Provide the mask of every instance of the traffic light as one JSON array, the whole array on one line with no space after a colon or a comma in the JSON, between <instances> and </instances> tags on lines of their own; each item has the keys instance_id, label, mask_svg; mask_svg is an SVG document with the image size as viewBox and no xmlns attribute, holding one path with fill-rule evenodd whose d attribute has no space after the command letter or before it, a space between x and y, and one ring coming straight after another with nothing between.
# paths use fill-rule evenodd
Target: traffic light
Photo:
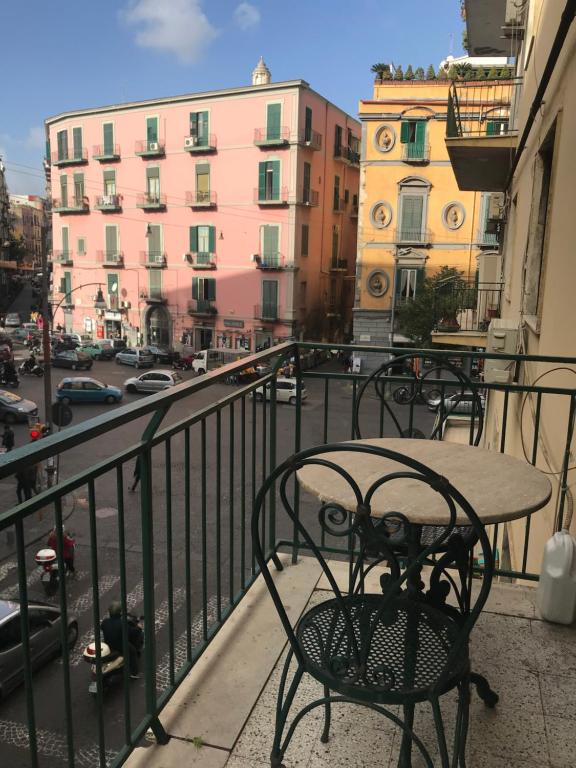
<instances>
[{"instance_id":1,"label":"traffic light","mask_svg":"<svg viewBox=\"0 0 576 768\"><path fill-rule=\"evenodd\" d=\"M45 436L49 433L49 428L47 424L37 423L30 427L30 438L32 442L36 441Z\"/></svg>"}]
</instances>

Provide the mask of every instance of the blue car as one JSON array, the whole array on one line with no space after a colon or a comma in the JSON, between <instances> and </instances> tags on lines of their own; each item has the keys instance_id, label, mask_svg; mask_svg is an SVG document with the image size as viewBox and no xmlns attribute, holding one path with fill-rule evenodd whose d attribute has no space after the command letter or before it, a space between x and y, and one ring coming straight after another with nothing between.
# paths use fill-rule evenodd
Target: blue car
<instances>
[{"instance_id":1,"label":"blue car","mask_svg":"<svg viewBox=\"0 0 576 768\"><path fill-rule=\"evenodd\" d=\"M87 402L91 403L98 402L102 402L110 404L118 403L122 400L123 394L122 390L117 387L110 386L95 379L84 377L72 377L63 379L58 386L57 393L57 399L65 404L74 403Z\"/></svg>"}]
</instances>

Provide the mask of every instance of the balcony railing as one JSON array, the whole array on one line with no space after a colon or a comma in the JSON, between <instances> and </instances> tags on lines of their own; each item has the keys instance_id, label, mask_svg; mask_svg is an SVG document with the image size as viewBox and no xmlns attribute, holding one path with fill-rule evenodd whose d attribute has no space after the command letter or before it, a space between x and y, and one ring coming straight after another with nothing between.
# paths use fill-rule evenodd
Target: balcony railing
<instances>
[{"instance_id":1,"label":"balcony railing","mask_svg":"<svg viewBox=\"0 0 576 768\"><path fill-rule=\"evenodd\" d=\"M139 141L135 141L135 154L144 157L161 157L165 155L165 142L159 139L154 141L149 140Z\"/></svg>"},{"instance_id":2,"label":"balcony railing","mask_svg":"<svg viewBox=\"0 0 576 768\"><path fill-rule=\"evenodd\" d=\"M330 264L330 272L347 272L348 267L348 263L347 259L337 258L332 258Z\"/></svg>"},{"instance_id":3,"label":"balcony railing","mask_svg":"<svg viewBox=\"0 0 576 768\"><path fill-rule=\"evenodd\" d=\"M395 238L394 242L405 244L427 244L432 242L432 232L426 229L420 228L401 227L395 231L394 238Z\"/></svg>"},{"instance_id":4,"label":"balcony railing","mask_svg":"<svg viewBox=\"0 0 576 768\"><path fill-rule=\"evenodd\" d=\"M413 142L411 143L406 143L402 145L402 161L409 163L425 163L429 161L430 157L430 145L425 143L417 143Z\"/></svg>"},{"instance_id":5,"label":"balcony railing","mask_svg":"<svg viewBox=\"0 0 576 768\"><path fill-rule=\"evenodd\" d=\"M255 260L257 268L264 270L281 270L286 268L286 261L284 255L278 252L270 252L268 253L263 253L256 256Z\"/></svg>"},{"instance_id":6,"label":"balcony railing","mask_svg":"<svg viewBox=\"0 0 576 768\"><path fill-rule=\"evenodd\" d=\"M66 154L61 154L57 152L53 152L51 155L51 159L52 165L62 167L67 166L84 164L88 162L88 154L87 149L82 148L80 149L69 149Z\"/></svg>"},{"instance_id":7,"label":"balcony railing","mask_svg":"<svg viewBox=\"0 0 576 768\"><path fill-rule=\"evenodd\" d=\"M254 317L261 320L271 322L275 322L278 318L278 305L275 303L266 303L262 304L255 305L254 310Z\"/></svg>"},{"instance_id":8,"label":"balcony railing","mask_svg":"<svg viewBox=\"0 0 576 768\"><path fill-rule=\"evenodd\" d=\"M61 265L71 266L73 263L73 254L71 250L54 250L52 254L52 261Z\"/></svg>"},{"instance_id":9,"label":"balcony railing","mask_svg":"<svg viewBox=\"0 0 576 768\"><path fill-rule=\"evenodd\" d=\"M93 146L93 159L102 162L106 162L119 161L121 156L119 144L114 144L112 145L97 145Z\"/></svg>"},{"instance_id":10,"label":"balcony railing","mask_svg":"<svg viewBox=\"0 0 576 768\"><path fill-rule=\"evenodd\" d=\"M277 128L273 127L256 128L254 131L254 144L259 147L274 146L276 147L288 145L290 136L290 131L288 127L282 126Z\"/></svg>"},{"instance_id":11,"label":"balcony railing","mask_svg":"<svg viewBox=\"0 0 576 768\"><path fill-rule=\"evenodd\" d=\"M298 143L305 148L311 149L317 151L321 150L322 144L322 136L319 132L312 130L308 133L305 131L301 131L299 134Z\"/></svg>"},{"instance_id":12,"label":"balcony railing","mask_svg":"<svg viewBox=\"0 0 576 768\"><path fill-rule=\"evenodd\" d=\"M297 202L299 205L303 205L311 207L316 207L319 203L319 195L318 191L309 188L305 188L300 190L297 196Z\"/></svg>"},{"instance_id":13,"label":"balcony railing","mask_svg":"<svg viewBox=\"0 0 576 768\"><path fill-rule=\"evenodd\" d=\"M212 317L218 314L217 308L211 300L199 299L188 301L188 314L192 316L197 316Z\"/></svg>"},{"instance_id":14,"label":"balcony railing","mask_svg":"<svg viewBox=\"0 0 576 768\"><path fill-rule=\"evenodd\" d=\"M149 250L147 251L140 251L140 258L141 262L144 266L155 267L167 267L167 256L165 252L156 250Z\"/></svg>"},{"instance_id":15,"label":"balcony railing","mask_svg":"<svg viewBox=\"0 0 576 768\"><path fill-rule=\"evenodd\" d=\"M184 150L193 154L200 154L214 152L217 150L217 139L215 134L202 134L200 135L188 135L184 137L183 142Z\"/></svg>"},{"instance_id":16,"label":"balcony railing","mask_svg":"<svg viewBox=\"0 0 576 768\"><path fill-rule=\"evenodd\" d=\"M97 259L103 266L118 267L122 267L124 264L124 257L123 253L117 250L99 250L97 253Z\"/></svg>"},{"instance_id":17,"label":"balcony railing","mask_svg":"<svg viewBox=\"0 0 576 768\"><path fill-rule=\"evenodd\" d=\"M217 265L216 260L216 254L207 252L195 252L186 254L186 260L191 267L198 270L209 270L216 269Z\"/></svg>"},{"instance_id":18,"label":"balcony railing","mask_svg":"<svg viewBox=\"0 0 576 768\"><path fill-rule=\"evenodd\" d=\"M165 210L167 203L167 196L164 194L155 194L145 193L137 196L136 206L145 210Z\"/></svg>"},{"instance_id":19,"label":"balcony railing","mask_svg":"<svg viewBox=\"0 0 576 768\"><path fill-rule=\"evenodd\" d=\"M117 212L122 210L121 196L116 194L107 195L97 196L95 199L95 203L94 208L103 212Z\"/></svg>"},{"instance_id":20,"label":"balcony railing","mask_svg":"<svg viewBox=\"0 0 576 768\"><path fill-rule=\"evenodd\" d=\"M333 198L333 212L338 213L343 213L346 209L347 205L347 201L343 198Z\"/></svg>"},{"instance_id":21,"label":"balcony railing","mask_svg":"<svg viewBox=\"0 0 576 768\"><path fill-rule=\"evenodd\" d=\"M514 122L516 101L522 84L521 77L508 80L498 80L465 82L465 81L452 83L449 94L446 133L447 138L461 137L504 136L517 133Z\"/></svg>"},{"instance_id":22,"label":"balcony railing","mask_svg":"<svg viewBox=\"0 0 576 768\"><path fill-rule=\"evenodd\" d=\"M500 313L502 290L502 283L477 283L456 279L436 288L434 298L434 315L436 331L442 333L463 331L472 332L486 333L492 319L500 318Z\"/></svg>"},{"instance_id":23,"label":"balcony railing","mask_svg":"<svg viewBox=\"0 0 576 768\"><path fill-rule=\"evenodd\" d=\"M121 766L150 728L161 744L167 739L160 721L161 712L259 576L249 531L254 497L267 475L297 450L350 439L356 425L355 398L366 373L347 374L325 358L336 348L343 355L372 355L378 365L406 349L289 342L245 358L160 393L106 411L45 438L0 455L1 487L15 487L15 475L31 467L53 466L58 456L61 474L39 494L12 507L12 494L3 493L0 502L1 545L9 549L0 577L3 591L23 606L20 625L24 690L11 711L2 747L4 763L27 768L45 764ZM524 402L534 403L522 411L522 434L527 460L549 471L556 490L553 507L523 521L488 528L487 533L500 554L497 574L508 579L537 579L544 540L565 526L571 503L570 477L575 389L558 386L560 380L534 380L530 370L551 372L560 365L576 367L576 359L434 350L434 354L477 373L484 364L495 360L517 373L513 384L490 384L475 378L472 386L484 392L498 439L492 451L522 453L512 431ZM82 545L76 549L76 579L64 581L50 601L63 618L57 631L62 660L52 673L35 673L34 642L26 609L41 588L39 578L30 568L36 550L52 528L56 530L59 571L64 574L62 525L74 503L74 527ZM99 624L114 599L122 602L124 634L127 638L127 611L146 616L141 664L144 681L132 685L126 664L117 687L105 693L101 673L95 674L96 696L87 708L90 667L82 661L82 648L94 639L97 660L103 655ZM239 388L221 387L226 380L250 366L277 370L294 359L297 374L321 408L276 406L274 373ZM395 419L401 428L430 427L430 412L415 397L389 414L377 397L365 398L362 426L372 425L371 437L396 433ZM304 543L297 533L278 526L274 504L268 505L264 517L267 562L283 552L299 560ZM295 488L286 490L304 520L325 531L322 550L343 556L349 540L332 534L297 498ZM435 378L441 402L460 387L450 378ZM137 495L125 491L137 458L141 476ZM81 635L73 648L69 646L68 620L77 620ZM250 394L270 382L271 401L258 403ZM537 639L548 638L570 631L542 628ZM549 409L554 409L554 430L545 430ZM406 384L406 376L388 376L390 385ZM435 366L422 350L423 368ZM62 701L55 707L54 678ZM504 534L509 524L515 526L513 540ZM462 434L469 434L471 418Z\"/></svg>"},{"instance_id":24,"label":"balcony railing","mask_svg":"<svg viewBox=\"0 0 576 768\"><path fill-rule=\"evenodd\" d=\"M351 147L342 145L338 145L334 147L334 158L353 165L359 165L360 161L360 153L356 150Z\"/></svg>"},{"instance_id":25,"label":"balcony railing","mask_svg":"<svg viewBox=\"0 0 576 768\"><path fill-rule=\"evenodd\" d=\"M475 244L481 246L485 246L494 248L498 248L499 244L499 234L496 232L489 232L483 229L482 229L477 232Z\"/></svg>"},{"instance_id":26,"label":"balcony railing","mask_svg":"<svg viewBox=\"0 0 576 768\"><path fill-rule=\"evenodd\" d=\"M288 191L287 187L283 187L277 190L254 188L254 202L259 205L273 206L288 205Z\"/></svg>"},{"instance_id":27,"label":"balcony railing","mask_svg":"<svg viewBox=\"0 0 576 768\"><path fill-rule=\"evenodd\" d=\"M187 205L193 208L212 208L217 206L217 196L215 191L209 190L211 191L190 191L186 192L186 205Z\"/></svg>"},{"instance_id":28,"label":"balcony railing","mask_svg":"<svg viewBox=\"0 0 576 768\"><path fill-rule=\"evenodd\" d=\"M81 214L88 213L90 208L88 199L85 195L84 197L73 197L69 199L52 199L52 211L61 214Z\"/></svg>"}]
</instances>

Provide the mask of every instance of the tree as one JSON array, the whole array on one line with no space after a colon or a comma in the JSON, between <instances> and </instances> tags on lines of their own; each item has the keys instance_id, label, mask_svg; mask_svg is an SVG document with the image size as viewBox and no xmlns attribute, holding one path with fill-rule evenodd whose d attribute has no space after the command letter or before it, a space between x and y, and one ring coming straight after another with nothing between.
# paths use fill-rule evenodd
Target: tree
<instances>
[{"instance_id":1,"label":"tree","mask_svg":"<svg viewBox=\"0 0 576 768\"><path fill-rule=\"evenodd\" d=\"M487 75L487 79L492 80L498 79L499 74L498 69L496 66L492 66L489 70Z\"/></svg>"},{"instance_id":2,"label":"tree","mask_svg":"<svg viewBox=\"0 0 576 768\"><path fill-rule=\"evenodd\" d=\"M511 79L512 75L510 68L506 65L501 69L500 74L500 78L503 79Z\"/></svg>"},{"instance_id":3,"label":"tree","mask_svg":"<svg viewBox=\"0 0 576 768\"><path fill-rule=\"evenodd\" d=\"M403 71L401 65L399 65L395 68L394 75L394 80L396 80L400 81L404 79L404 76Z\"/></svg>"},{"instance_id":4,"label":"tree","mask_svg":"<svg viewBox=\"0 0 576 768\"><path fill-rule=\"evenodd\" d=\"M375 80L381 80L384 72L389 65L382 63L377 63L372 65L371 70L376 75Z\"/></svg>"},{"instance_id":5,"label":"tree","mask_svg":"<svg viewBox=\"0 0 576 768\"><path fill-rule=\"evenodd\" d=\"M447 76L449 80L453 81L459 79L459 75L457 67L455 65L451 65L448 71Z\"/></svg>"},{"instance_id":6,"label":"tree","mask_svg":"<svg viewBox=\"0 0 576 768\"><path fill-rule=\"evenodd\" d=\"M413 66L409 64L405 73L404 78L406 80L414 80L414 73L412 67Z\"/></svg>"},{"instance_id":7,"label":"tree","mask_svg":"<svg viewBox=\"0 0 576 768\"><path fill-rule=\"evenodd\" d=\"M382 80L390 80L392 79L392 75L390 67L390 65L386 64L382 73Z\"/></svg>"},{"instance_id":8,"label":"tree","mask_svg":"<svg viewBox=\"0 0 576 768\"><path fill-rule=\"evenodd\" d=\"M437 79L442 80L447 80L448 78L448 74L446 70L444 68L440 67L438 71Z\"/></svg>"},{"instance_id":9,"label":"tree","mask_svg":"<svg viewBox=\"0 0 576 768\"><path fill-rule=\"evenodd\" d=\"M429 80L435 80L436 78L436 73L433 65L431 64L430 64L426 72L426 79Z\"/></svg>"},{"instance_id":10,"label":"tree","mask_svg":"<svg viewBox=\"0 0 576 768\"><path fill-rule=\"evenodd\" d=\"M486 72L484 68L485 67L479 66L477 70L476 77L477 80L482 80L486 79Z\"/></svg>"},{"instance_id":11,"label":"tree","mask_svg":"<svg viewBox=\"0 0 576 768\"><path fill-rule=\"evenodd\" d=\"M437 273L426 279L418 290L415 299L399 306L396 313L399 331L412 339L419 348L427 348L431 346L431 333L442 320L446 321L450 318L455 318L457 311L464 308L458 305L463 294L468 292L454 290L465 288L464 273L452 267L443 266Z\"/></svg>"},{"instance_id":12,"label":"tree","mask_svg":"<svg viewBox=\"0 0 576 768\"><path fill-rule=\"evenodd\" d=\"M422 67L418 67L415 71L415 78L416 80L421 81L425 80L425 73L423 68Z\"/></svg>"},{"instance_id":13,"label":"tree","mask_svg":"<svg viewBox=\"0 0 576 768\"><path fill-rule=\"evenodd\" d=\"M476 72L474 68L470 66L466 71L464 78L464 79L469 81L477 79L476 78Z\"/></svg>"}]
</instances>

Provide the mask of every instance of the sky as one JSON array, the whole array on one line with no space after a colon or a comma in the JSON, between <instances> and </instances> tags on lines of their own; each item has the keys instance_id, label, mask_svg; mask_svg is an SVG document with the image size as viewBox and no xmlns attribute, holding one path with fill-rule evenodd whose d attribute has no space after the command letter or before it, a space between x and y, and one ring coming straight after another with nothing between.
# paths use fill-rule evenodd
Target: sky
<instances>
[{"instance_id":1,"label":"sky","mask_svg":"<svg viewBox=\"0 0 576 768\"><path fill-rule=\"evenodd\" d=\"M4 75L0 87L0 154L6 166L9 191L18 194L43 194L44 118L64 111L191 92L241 86L251 82L251 72L262 54L275 81L305 79L315 90L356 117L359 99L372 97L372 63L381 62L425 67L432 63L436 67L449 54L462 55L459 0L307 0L67 0L28 0L24 2L0 0L0 35Z\"/></svg>"}]
</instances>

